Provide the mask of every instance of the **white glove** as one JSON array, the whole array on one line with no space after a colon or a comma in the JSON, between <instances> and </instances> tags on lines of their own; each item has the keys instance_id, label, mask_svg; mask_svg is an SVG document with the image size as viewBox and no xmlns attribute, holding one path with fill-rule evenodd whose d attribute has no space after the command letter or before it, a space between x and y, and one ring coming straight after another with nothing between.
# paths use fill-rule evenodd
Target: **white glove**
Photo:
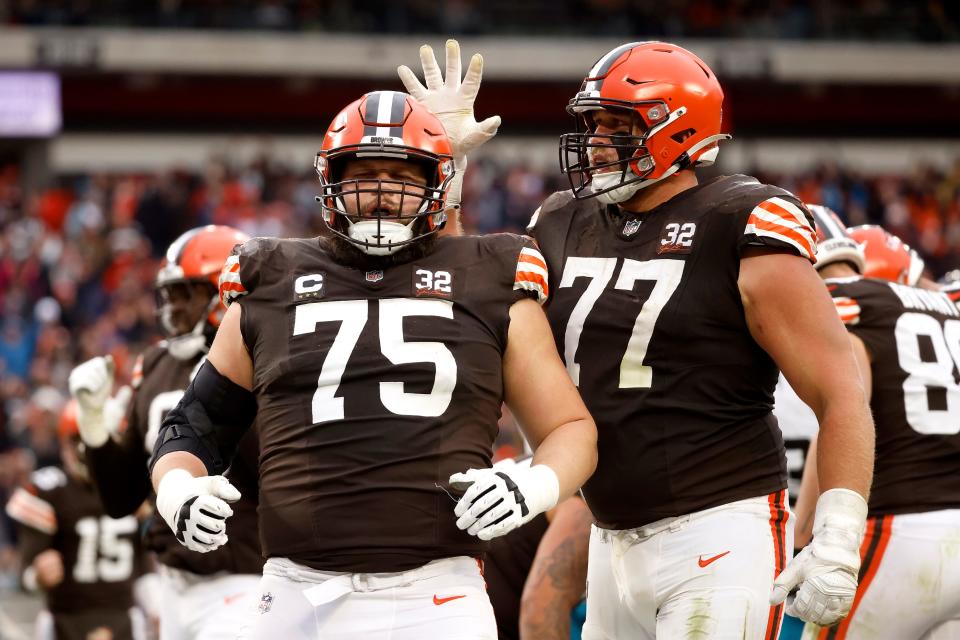
<instances>
[{"instance_id":1,"label":"white glove","mask_svg":"<svg viewBox=\"0 0 960 640\"><path fill-rule=\"evenodd\" d=\"M207 476L195 477L183 469L172 469L164 475L158 487L156 503L157 510L168 524L178 540L190 550L205 553L223 546L229 540L225 531L226 519L234 514L227 502L236 502L242 495L224 476Z\"/></svg>"},{"instance_id":2,"label":"white glove","mask_svg":"<svg viewBox=\"0 0 960 640\"><path fill-rule=\"evenodd\" d=\"M77 399L77 419L80 436L86 445L94 448L102 446L111 435L118 433L126 412L132 393L131 387L123 386L114 396L110 396L114 384L115 366L112 356L95 357L79 365L72 370L69 377L69 389L72 396Z\"/></svg>"},{"instance_id":3,"label":"white glove","mask_svg":"<svg viewBox=\"0 0 960 640\"><path fill-rule=\"evenodd\" d=\"M398 74L408 93L434 113L443 125L452 145L456 174L448 190L448 206L455 206L460 204L460 194L467 155L495 136L501 123L500 116L492 116L478 123L475 118L473 106L480 87L483 70L483 57L479 54L474 54L461 84L461 67L460 46L456 40L451 39L446 41L446 80L442 76L432 48L425 44L419 49L425 85L421 84L412 70L404 65L398 67Z\"/></svg>"},{"instance_id":4,"label":"white glove","mask_svg":"<svg viewBox=\"0 0 960 640\"><path fill-rule=\"evenodd\" d=\"M470 469L463 473L455 473L449 477L450 485L457 489L468 488L455 507L458 528L483 540L488 540L506 534L556 505L559 495L559 481L554 471L547 465L540 464L534 466L516 465L512 468L484 469Z\"/></svg>"},{"instance_id":5,"label":"white glove","mask_svg":"<svg viewBox=\"0 0 960 640\"><path fill-rule=\"evenodd\" d=\"M859 549L865 532L867 504L863 497L851 490L839 488L825 491L818 500L815 515L812 542L793 559L775 581L770 603L776 605L784 601L791 590L799 584L799 590L793 603L786 611L790 615L821 626L834 624L849 613L856 593L860 563Z\"/></svg>"}]
</instances>

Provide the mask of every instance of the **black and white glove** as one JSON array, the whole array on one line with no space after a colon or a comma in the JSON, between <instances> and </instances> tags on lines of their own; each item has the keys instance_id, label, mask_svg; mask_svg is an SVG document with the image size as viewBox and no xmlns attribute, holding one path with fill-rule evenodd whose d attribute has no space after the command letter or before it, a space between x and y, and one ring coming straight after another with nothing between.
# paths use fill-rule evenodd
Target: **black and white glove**
<instances>
[{"instance_id":1,"label":"black and white glove","mask_svg":"<svg viewBox=\"0 0 960 640\"><path fill-rule=\"evenodd\" d=\"M835 624L849 613L856 593L860 563L859 549L865 532L867 509L867 502L857 493L847 489L838 488L825 491L817 501L812 540L786 567L775 581L770 601L773 606L783 602L794 587L800 587L793 603L786 611L790 615L820 626Z\"/></svg>"},{"instance_id":2,"label":"black and white glove","mask_svg":"<svg viewBox=\"0 0 960 640\"><path fill-rule=\"evenodd\" d=\"M77 401L77 418L78 428L81 438L86 445L94 448L102 446L111 436L119 432L132 392L129 386L121 387L114 396L110 395L114 385L115 365L111 356L92 358L79 365L72 370L69 377L69 389L71 394Z\"/></svg>"},{"instance_id":3,"label":"black and white glove","mask_svg":"<svg viewBox=\"0 0 960 640\"><path fill-rule=\"evenodd\" d=\"M159 512L180 542L190 550L205 553L219 548L227 543L226 519L234 514L228 503L238 501L242 494L223 476L207 476L195 477L183 469L173 469L164 475L158 487L156 505Z\"/></svg>"},{"instance_id":4,"label":"black and white glove","mask_svg":"<svg viewBox=\"0 0 960 640\"><path fill-rule=\"evenodd\" d=\"M470 469L465 472L451 475L449 480L452 487L466 490L455 507L458 528L483 540L489 540L506 534L556 505L559 495L559 482L555 473L549 466L541 464L532 466L518 464L511 467L488 469Z\"/></svg>"},{"instance_id":5,"label":"black and white glove","mask_svg":"<svg viewBox=\"0 0 960 640\"><path fill-rule=\"evenodd\" d=\"M440 120L451 142L454 159L455 175L447 190L447 205L451 207L460 205L463 178L468 155L495 136L501 123L500 116L492 116L478 123L474 115L474 103L481 84L483 69L483 58L479 53L472 56L466 73L461 83L461 55L459 43L451 39L446 41L446 77L443 76L431 47L427 45L420 46L420 56L425 84L420 83L413 71L405 65L398 67L398 75L410 95L429 109Z\"/></svg>"}]
</instances>

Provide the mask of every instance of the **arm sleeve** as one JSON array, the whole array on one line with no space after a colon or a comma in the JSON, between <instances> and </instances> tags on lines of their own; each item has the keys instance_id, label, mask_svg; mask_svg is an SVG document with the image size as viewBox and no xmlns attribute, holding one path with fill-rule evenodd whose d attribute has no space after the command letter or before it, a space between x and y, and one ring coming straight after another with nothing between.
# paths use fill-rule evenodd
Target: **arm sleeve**
<instances>
[{"instance_id":1,"label":"arm sleeve","mask_svg":"<svg viewBox=\"0 0 960 640\"><path fill-rule=\"evenodd\" d=\"M522 244L516 258L513 287L516 301L526 297L534 299L542 305L549 299L549 277L546 262L533 239L528 237L522 237Z\"/></svg>"},{"instance_id":2,"label":"arm sleeve","mask_svg":"<svg viewBox=\"0 0 960 640\"><path fill-rule=\"evenodd\" d=\"M134 513L149 496L152 490L147 466L149 458L134 423L130 421L119 442L109 438L102 447L86 449L92 478L97 488L106 511L110 517L118 518Z\"/></svg>"},{"instance_id":3,"label":"arm sleeve","mask_svg":"<svg viewBox=\"0 0 960 640\"><path fill-rule=\"evenodd\" d=\"M812 263L816 261L816 235L812 216L800 202L790 197L775 196L762 201L747 212L743 231L738 242L738 252L749 246L757 246L781 249L808 259Z\"/></svg>"}]
</instances>

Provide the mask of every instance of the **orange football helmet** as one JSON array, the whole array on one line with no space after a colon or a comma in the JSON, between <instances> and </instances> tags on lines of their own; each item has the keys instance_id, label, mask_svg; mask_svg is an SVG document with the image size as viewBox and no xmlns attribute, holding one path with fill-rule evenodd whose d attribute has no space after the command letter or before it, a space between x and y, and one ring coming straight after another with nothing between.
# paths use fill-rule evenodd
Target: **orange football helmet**
<instances>
[{"instance_id":1,"label":"orange football helmet","mask_svg":"<svg viewBox=\"0 0 960 640\"><path fill-rule=\"evenodd\" d=\"M807 208L814 217L817 232L816 259L815 268L819 270L831 264L838 262L849 262L858 273L863 274L865 267L865 258L861 245L851 237L849 231L836 213L828 207L814 204L806 204Z\"/></svg>"},{"instance_id":2,"label":"orange football helmet","mask_svg":"<svg viewBox=\"0 0 960 640\"><path fill-rule=\"evenodd\" d=\"M387 255L401 248L438 232L445 223L446 190L454 174L451 144L441 123L429 110L406 93L392 91L375 91L365 95L342 110L334 119L327 131L315 162L322 192L318 199L323 210L323 219L332 232L370 255ZM427 186L406 180L378 179L342 179L347 160L374 158L411 161L425 168ZM361 198L375 197L374 205L361 215ZM403 207L406 198L415 198L419 205L411 212ZM400 202L395 211L390 211L389 201Z\"/></svg>"},{"instance_id":3,"label":"orange football helmet","mask_svg":"<svg viewBox=\"0 0 960 640\"><path fill-rule=\"evenodd\" d=\"M863 275L867 277L882 279L915 287L921 276L924 268L924 262L918 254L896 236L876 225L861 225L849 229L851 237L859 243L863 249L866 263Z\"/></svg>"},{"instance_id":4,"label":"orange football helmet","mask_svg":"<svg viewBox=\"0 0 960 640\"><path fill-rule=\"evenodd\" d=\"M163 263L156 277L155 286L158 296L158 309L161 324L168 336L168 351L178 359L187 360L204 351L208 340L212 338L226 310L221 301L218 292L218 278L225 262L235 246L249 240L249 236L231 227L218 225L210 225L189 230L177 238L168 249ZM186 332L178 331L171 320L173 311L171 300L177 295L189 297L195 295L194 288L187 285L202 283L209 285L209 301L202 316L197 319L192 329Z\"/></svg>"},{"instance_id":5,"label":"orange football helmet","mask_svg":"<svg viewBox=\"0 0 960 640\"><path fill-rule=\"evenodd\" d=\"M58 425L58 436L63 439L74 437L79 437L79 431L77 415L78 405L76 398L71 398L64 406L61 412Z\"/></svg>"},{"instance_id":6,"label":"orange football helmet","mask_svg":"<svg viewBox=\"0 0 960 640\"><path fill-rule=\"evenodd\" d=\"M560 136L560 167L570 180L574 195L580 198L600 196L601 201L608 204L628 200L640 189L664 179L682 169L713 164L719 151L718 142L732 137L720 132L722 116L723 91L715 75L701 59L679 46L661 42L636 42L618 46L599 59L591 69L567 109L575 118L578 131ZM641 135L630 134L594 137L595 126L591 113L600 109L618 110L631 115L632 121L644 131ZM597 148L609 148L616 151L617 160L593 164L591 157ZM613 167L620 171L596 172Z\"/></svg>"}]
</instances>

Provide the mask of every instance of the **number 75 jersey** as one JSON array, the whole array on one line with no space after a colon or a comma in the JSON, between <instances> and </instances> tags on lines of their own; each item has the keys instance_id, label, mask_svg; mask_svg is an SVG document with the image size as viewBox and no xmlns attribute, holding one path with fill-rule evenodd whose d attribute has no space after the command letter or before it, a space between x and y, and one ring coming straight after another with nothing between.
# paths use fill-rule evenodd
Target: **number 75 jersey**
<instances>
[{"instance_id":1,"label":"number 75 jersey","mask_svg":"<svg viewBox=\"0 0 960 640\"><path fill-rule=\"evenodd\" d=\"M551 196L534 217L530 229L547 260L552 290L547 312L557 346L598 427L599 468L582 491L600 526L612 529L629 529L659 520L781 490L787 486L784 442L771 411L778 370L773 361L750 336L738 288L741 249L753 245L793 253L813 261L815 237L809 215L793 195L745 176L729 176L698 185L641 216L629 216L590 200L578 202L567 191Z\"/></svg>"},{"instance_id":2,"label":"number 75 jersey","mask_svg":"<svg viewBox=\"0 0 960 640\"><path fill-rule=\"evenodd\" d=\"M512 303L524 298L544 299L548 290L544 261L530 239L508 233L481 237L440 237L429 255L383 269L358 270L335 262L323 239L253 239L228 261L220 282L225 299L238 298L242 308L241 330L253 363L260 441L260 530L265 557L285 557L320 570L358 572L401 572L439 558L483 553L484 543L455 528L454 501L445 491L450 474L473 467L489 467L503 396L502 368Z\"/></svg>"},{"instance_id":3,"label":"number 75 jersey","mask_svg":"<svg viewBox=\"0 0 960 640\"><path fill-rule=\"evenodd\" d=\"M960 507L960 386L957 381L960 364L960 311L947 294L879 280L856 278L827 280L827 285L841 318L851 333L862 340L870 356L872 380L871 405L876 427L876 450L875 471L869 501L869 516L923 512Z\"/></svg>"}]
</instances>

